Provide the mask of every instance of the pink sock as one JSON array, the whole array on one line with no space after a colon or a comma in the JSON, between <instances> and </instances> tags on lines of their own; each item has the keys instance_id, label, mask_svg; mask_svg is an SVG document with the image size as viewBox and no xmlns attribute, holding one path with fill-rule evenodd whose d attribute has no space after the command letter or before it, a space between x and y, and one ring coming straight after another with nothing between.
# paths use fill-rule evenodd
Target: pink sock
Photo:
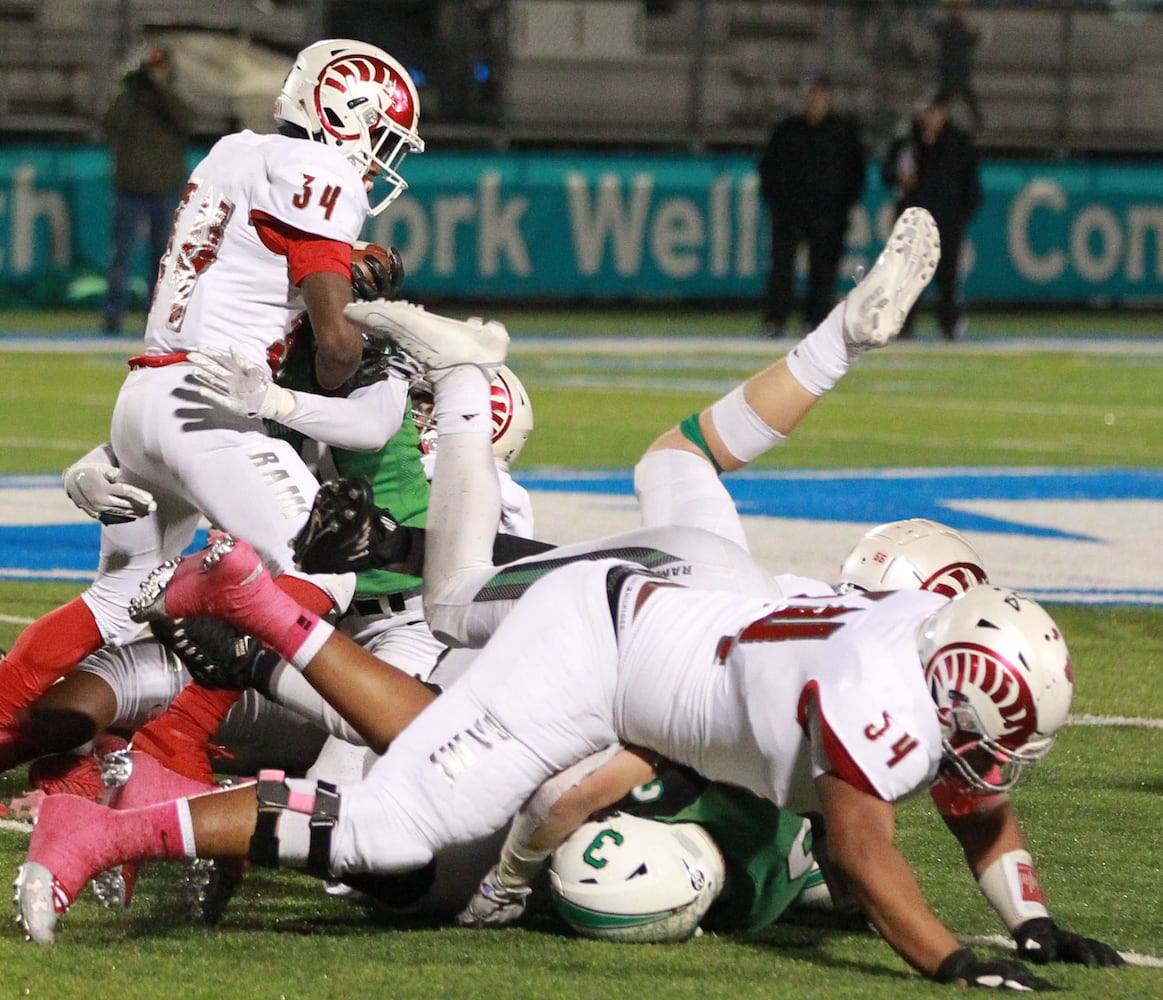
<instances>
[{"instance_id":1,"label":"pink sock","mask_svg":"<svg viewBox=\"0 0 1163 1000\"><path fill-rule=\"evenodd\" d=\"M139 860L183 859L192 855L194 844L188 804L184 799L167 802L141 809L119 812L70 795L46 796L41 806L28 851L28 860L48 867L72 901L95 874L117 865Z\"/></svg>"},{"instance_id":2,"label":"pink sock","mask_svg":"<svg viewBox=\"0 0 1163 1000\"><path fill-rule=\"evenodd\" d=\"M211 604L203 603L197 596L205 585L196 572L185 574L179 572L168 583L167 606L183 608L206 608L206 613L222 617L241 630L256 637L276 650L284 659L291 660L319 623L319 617L282 591L260 565L254 572L262 574L260 580L248 579L243 585L227 584ZM238 558L238 552L229 554L225 558Z\"/></svg>"}]
</instances>

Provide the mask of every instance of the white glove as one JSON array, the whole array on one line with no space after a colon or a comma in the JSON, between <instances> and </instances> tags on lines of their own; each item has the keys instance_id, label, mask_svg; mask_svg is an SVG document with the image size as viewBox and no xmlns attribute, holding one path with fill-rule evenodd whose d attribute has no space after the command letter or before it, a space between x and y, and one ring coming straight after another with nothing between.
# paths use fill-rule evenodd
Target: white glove
<instances>
[{"instance_id":1,"label":"white glove","mask_svg":"<svg viewBox=\"0 0 1163 1000\"><path fill-rule=\"evenodd\" d=\"M515 888L506 887L499 881L497 867L495 864L485 876L469 903L456 917L459 926L471 928L480 928L488 926L503 926L515 923L523 914L532 888L528 885Z\"/></svg>"},{"instance_id":2,"label":"white glove","mask_svg":"<svg viewBox=\"0 0 1163 1000\"><path fill-rule=\"evenodd\" d=\"M254 364L241 356L233 346L228 353L208 346L189 353L187 360L196 367L190 378L195 384L194 390L201 398L241 416L279 421L291 414L296 404L294 393L274 383L267 368Z\"/></svg>"},{"instance_id":3,"label":"white glove","mask_svg":"<svg viewBox=\"0 0 1163 1000\"><path fill-rule=\"evenodd\" d=\"M64 488L71 501L83 512L108 524L123 523L142 517L156 509L156 501L148 491L120 482L121 471L117 467L103 463L90 463L80 462L66 469L62 477Z\"/></svg>"}]
</instances>

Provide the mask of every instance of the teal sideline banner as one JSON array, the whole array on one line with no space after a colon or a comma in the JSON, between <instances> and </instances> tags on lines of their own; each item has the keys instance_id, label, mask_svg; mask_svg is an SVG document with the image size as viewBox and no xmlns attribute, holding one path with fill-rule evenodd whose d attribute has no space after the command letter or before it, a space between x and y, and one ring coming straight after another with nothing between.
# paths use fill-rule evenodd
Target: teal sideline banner
<instances>
[{"instance_id":1,"label":"teal sideline banner","mask_svg":"<svg viewBox=\"0 0 1163 1000\"><path fill-rule=\"evenodd\" d=\"M415 297L700 300L757 298L762 290L769 234L752 158L739 155L602 155L594 153L428 153L405 161L410 188L386 213L368 223L367 239L401 248L407 268L407 287ZM962 263L969 300L1004 302L1131 302L1163 299L1163 167L1146 165L989 163L983 165L984 204L971 229ZM101 148L0 150L0 283L17 299L40 288L54 304L65 295L61 276L101 275L108 255L112 201L108 155ZM843 274L870 263L892 224L890 198L871 163L866 198L853 214ZM135 270L142 279L147 267L142 250Z\"/></svg>"}]
</instances>

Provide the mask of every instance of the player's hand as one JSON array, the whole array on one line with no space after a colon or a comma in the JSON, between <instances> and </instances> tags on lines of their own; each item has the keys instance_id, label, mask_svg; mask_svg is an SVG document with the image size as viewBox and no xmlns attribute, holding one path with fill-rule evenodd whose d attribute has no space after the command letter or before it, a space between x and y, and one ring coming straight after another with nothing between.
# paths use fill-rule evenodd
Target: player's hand
<instances>
[{"instance_id":1,"label":"player's hand","mask_svg":"<svg viewBox=\"0 0 1163 1000\"><path fill-rule=\"evenodd\" d=\"M1038 917L1026 921L1017 928L1014 935L1019 956L1038 965L1057 961L1078 963L1090 967L1111 967L1125 965L1125 960L1114 948L1102 942L1060 929L1050 917Z\"/></svg>"},{"instance_id":2,"label":"player's hand","mask_svg":"<svg viewBox=\"0 0 1163 1000\"><path fill-rule=\"evenodd\" d=\"M156 511L156 501L148 491L121 482L121 471L114 466L102 463L78 463L64 470L62 481L68 497L80 510L106 524L126 523Z\"/></svg>"},{"instance_id":3,"label":"player's hand","mask_svg":"<svg viewBox=\"0 0 1163 1000\"><path fill-rule=\"evenodd\" d=\"M296 406L293 393L275 384L266 366L259 366L242 357L233 346L229 352L210 347L203 347L188 354L188 361L196 368L189 378L194 386L194 391L200 398L241 416L279 421L289 415Z\"/></svg>"},{"instance_id":4,"label":"player's hand","mask_svg":"<svg viewBox=\"0 0 1163 1000\"><path fill-rule=\"evenodd\" d=\"M357 299L366 301L396 297L406 275L400 251L394 246L387 249L374 245L357 244L353 256L352 281L353 293Z\"/></svg>"},{"instance_id":5,"label":"player's hand","mask_svg":"<svg viewBox=\"0 0 1163 1000\"><path fill-rule=\"evenodd\" d=\"M179 659L199 685L210 690L224 689L242 691L253 688L267 695L265 683L280 658L278 654L224 621L202 616L151 621L151 630L156 638Z\"/></svg>"},{"instance_id":6,"label":"player's hand","mask_svg":"<svg viewBox=\"0 0 1163 1000\"><path fill-rule=\"evenodd\" d=\"M406 553L400 546L408 544L404 533L389 512L376 506L370 485L362 478L330 480L321 486L316 496L307 522L292 542L296 567L306 573L336 573L357 572L374 568L390 569L401 561Z\"/></svg>"},{"instance_id":7,"label":"player's hand","mask_svg":"<svg viewBox=\"0 0 1163 1000\"><path fill-rule=\"evenodd\" d=\"M1008 959L979 959L969 948L963 948L949 955L941 964L933 977L940 983L961 984L972 987L1028 992L1035 991L1054 991L1058 989L1055 985L1037 976L1020 962Z\"/></svg>"},{"instance_id":8,"label":"player's hand","mask_svg":"<svg viewBox=\"0 0 1163 1000\"><path fill-rule=\"evenodd\" d=\"M515 922L523 915L532 887L524 886L514 888L503 885L498 878L497 866L493 865L481 882L469 903L455 918L461 927L476 928L505 926Z\"/></svg>"}]
</instances>

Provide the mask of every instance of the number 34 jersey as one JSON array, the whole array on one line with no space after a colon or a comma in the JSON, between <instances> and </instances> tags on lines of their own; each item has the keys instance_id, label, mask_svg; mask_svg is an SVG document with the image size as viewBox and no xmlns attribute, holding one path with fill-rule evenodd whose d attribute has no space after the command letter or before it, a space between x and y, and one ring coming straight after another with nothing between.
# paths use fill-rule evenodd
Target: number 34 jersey
<instances>
[{"instance_id":1,"label":"number 34 jersey","mask_svg":"<svg viewBox=\"0 0 1163 1000\"><path fill-rule=\"evenodd\" d=\"M267 363L269 348L277 349L304 306L280 244L308 236L354 244L368 215L367 192L356 168L333 149L302 139L244 131L221 138L192 172L175 215L169 245L162 261L146 331L147 353L166 354L205 345L228 349L233 345L254 363Z\"/></svg>"},{"instance_id":2,"label":"number 34 jersey","mask_svg":"<svg viewBox=\"0 0 1163 1000\"><path fill-rule=\"evenodd\" d=\"M713 593L661 587L645 601L633 622L618 635L621 654L615 702L615 722L625 742L647 746L711 779L737 784L781 806L802 812L819 808L813 780L827 771L886 801L895 801L927 786L935 776L942 749L936 710L925 683L916 643L919 625L948 599L922 591L796 599L779 606Z\"/></svg>"}]
</instances>

